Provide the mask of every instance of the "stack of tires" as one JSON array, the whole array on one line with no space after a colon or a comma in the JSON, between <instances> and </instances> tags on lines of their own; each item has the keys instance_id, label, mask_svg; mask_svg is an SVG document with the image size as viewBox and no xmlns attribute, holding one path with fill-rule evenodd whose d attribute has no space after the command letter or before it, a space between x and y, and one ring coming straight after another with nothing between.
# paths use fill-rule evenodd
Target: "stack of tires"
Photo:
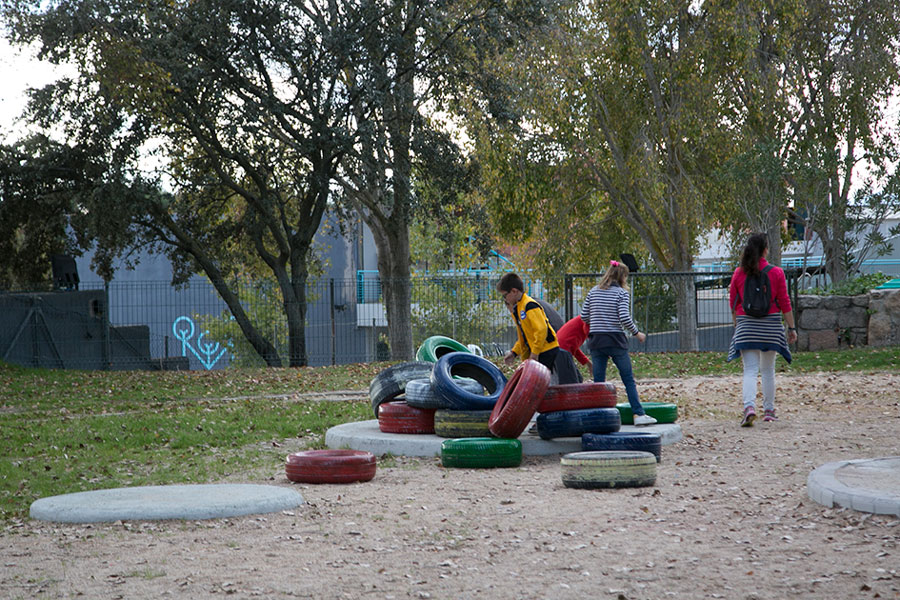
<instances>
[{"instance_id":1,"label":"stack of tires","mask_svg":"<svg viewBox=\"0 0 900 600\"><path fill-rule=\"evenodd\" d=\"M434 364L424 361L410 361L391 366L377 374L370 383L369 394L374 414L378 421L380 430L387 433L425 434L434 433L434 410L415 407L408 404L406 395L408 384L416 379L429 378Z\"/></svg>"},{"instance_id":2,"label":"stack of tires","mask_svg":"<svg viewBox=\"0 0 900 600\"><path fill-rule=\"evenodd\" d=\"M484 358L468 352L457 351L443 354L435 363L429 379L431 393L435 400L435 435L447 438L469 438L490 437L489 421L493 409L500 397L507 382L506 378L494 364Z\"/></svg>"},{"instance_id":3,"label":"stack of tires","mask_svg":"<svg viewBox=\"0 0 900 600\"><path fill-rule=\"evenodd\" d=\"M550 439L562 437L579 437L586 433L595 433L599 434L617 432L621 425L621 414L616 408L616 387L610 383L585 382L585 383L550 386L537 408L539 415L537 419L537 433L543 439Z\"/></svg>"},{"instance_id":4,"label":"stack of tires","mask_svg":"<svg viewBox=\"0 0 900 600\"><path fill-rule=\"evenodd\" d=\"M567 454L561 458L562 478L565 487L582 488L608 488L653 486L656 479L656 465L661 459L661 437L659 433L639 431L611 431L607 432L585 432L582 436L582 452ZM677 408L675 404L661 403L642 403L646 413L656 418L658 423L673 423L677 418ZM614 405L623 424L633 424L633 414L629 403L621 403Z\"/></svg>"},{"instance_id":5,"label":"stack of tires","mask_svg":"<svg viewBox=\"0 0 900 600\"><path fill-rule=\"evenodd\" d=\"M482 409L487 413L487 435L481 437L457 436L442 443L441 458L443 466L471 468L518 467L522 460L522 444L517 438L524 431L549 385L550 373L546 367L533 360L525 360L509 380L503 384L502 389L491 410ZM432 376L438 381L445 380L442 361L451 366L460 361L476 364L472 359L455 358L451 354L439 359ZM459 409L448 409L448 414L459 413ZM474 377L475 372L468 372L467 376ZM498 368L495 373L502 377Z\"/></svg>"}]
</instances>

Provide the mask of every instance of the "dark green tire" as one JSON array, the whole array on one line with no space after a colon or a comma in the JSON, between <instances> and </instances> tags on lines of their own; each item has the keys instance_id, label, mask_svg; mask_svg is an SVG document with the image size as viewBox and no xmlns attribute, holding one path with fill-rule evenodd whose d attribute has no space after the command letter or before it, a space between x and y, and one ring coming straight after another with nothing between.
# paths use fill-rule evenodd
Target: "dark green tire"
<instances>
[{"instance_id":1,"label":"dark green tire","mask_svg":"<svg viewBox=\"0 0 900 600\"><path fill-rule=\"evenodd\" d=\"M483 437L478 438L448 439L441 444L441 459L443 467L454 468L503 468L518 467L522 461L522 443L517 439L508 439Z\"/></svg>"},{"instance_id":2,"label":"dark green tire","mask_svg":"<svg viewBox=\"0 0 900 600\"><path fill-rule=\"evenodd\" d=\"M443 336L433 336L426 339L419 347L416 354L416 360L434 363L442 356L450 352L465 352L469 353L470 351L465 345L451 338Z\"/></svg>"},{"instance_id":3,"label":"dark green tire","mask_svg":"<svg viewBox=\"0 0 900 600\"><path fill-rule=\"evenodd\" d=\"M670 403L643 402L641 403L647 415L655 418L659 424L668 423L674 423L677 419L677 405ZM629 403L617 403L616 407L620 413L622 425L633 425L633 412Z\"/></svg>"},{"instance_id":4,"label":"dark green tire","mask_svg":"<svg viewBox=\"0 0 900 600\"><path fill-rule=\"evenodd\" d=\"M469 438L492 437L489 427L489 422L492 410L436 410L434 418L435 434L441 437L450 438Z\"/></svg>"},{"instance_id":5,"label":"dark green tire","mask_svg":"<svg viewBox=\"0 0 900 600\"><path fill-rule=\"evenodd\" d=\"M651 486L655 484L657 464L656 458L651 452L631 451L590 451L565 454L561 459L561 467L562 481L565 487L585 489L597 489Z\"/></svg>"}]
</instances>

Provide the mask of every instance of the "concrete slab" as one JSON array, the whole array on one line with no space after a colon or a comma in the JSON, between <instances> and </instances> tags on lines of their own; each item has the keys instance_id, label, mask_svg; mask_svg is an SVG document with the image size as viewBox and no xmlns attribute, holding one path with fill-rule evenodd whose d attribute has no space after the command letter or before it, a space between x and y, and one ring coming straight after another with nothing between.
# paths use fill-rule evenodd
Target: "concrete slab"
<instances>
[{"instance_id":1,"label":"concrete slab","mask_svg":"<svg viewBox=\"0 0 900 600\"><path fill-rule=\"evenodd\" d=\"M425 434L397 434L380 432L377 419L334 426L326 432L325 443L331 449L345 448L368 451L378 456L389 454L400 456L420 456L425 457L440 456L441 443L448 438ZM581 451L581 437L576 437L545 440L534 434L523 433L519 438L522 443L523 455L550 455ZM633 426L622 426L620 431L638 431L658 433L661 437L661 444L665 446L684 439L680 425L676 423L637 427Z\"/></svg>"},{"instance_id":2,"label":"concrete slab","mask_svg":"<svg viewBox=\"0 0 900 600\"><path fill-rule=\"evenodd\" d=\"M113 522L118 520L209 519L275 512L297 507L304 502L300 492L284 487L243 484L212 484L208 485L188 485L146 486L89 491L42 498L31 504L30 517L39 520L72 523Z\"/></svg>"},{"instance_id":3,"label":"concrete slab","mask_svg":"<svg viewBox=\"0 0 900 600\"><path fill-rule=\"evenodd\" d=\"M807 484L809 498L830 508L836 506L849 508L862 512L900 516L900 456L831 462L817 468L809 474Z\"/></svg>"}]
</instances>

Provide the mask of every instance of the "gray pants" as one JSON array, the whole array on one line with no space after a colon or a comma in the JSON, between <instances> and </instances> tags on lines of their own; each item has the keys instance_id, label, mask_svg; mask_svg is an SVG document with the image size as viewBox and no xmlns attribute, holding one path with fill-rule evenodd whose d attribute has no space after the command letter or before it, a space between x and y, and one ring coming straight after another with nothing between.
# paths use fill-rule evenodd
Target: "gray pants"
<instances>
[{"instance_id":1,"label":"gray pants","mask_svg":"<svg viewBox=\"0 0 900 600\"><path fill-rule=\"evenodd\" d=\"M582 376L576 365L572 354L567 351L560 348L555 363L555 368L551 373L551 385L564 385L584 382Z\"/></svg>"}]
</instances>

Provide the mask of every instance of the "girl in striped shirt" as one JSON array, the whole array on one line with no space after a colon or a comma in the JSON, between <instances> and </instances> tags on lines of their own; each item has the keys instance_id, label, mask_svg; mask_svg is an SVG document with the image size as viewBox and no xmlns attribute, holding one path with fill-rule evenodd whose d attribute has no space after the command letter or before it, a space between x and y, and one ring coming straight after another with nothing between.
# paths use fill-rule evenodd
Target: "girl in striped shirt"
<instances>
[{"instance_id":1,"label":"girl in striped shirt","mask_svg":"<svg viewBox=\"0 0 900 600\"><path fill-rule=\"evenodd\" d=\"M595 382L605 382L608 360L611 358L619 371L634 418L634 425L648 425L656 423L656 419L646 414L640 402L635 382L625 334L625 328L642 343L647 336L639 331L630 313L630 299L627 282L629 271L626 265L613 260L598 285L591 289L582 306L581 317L589 326L588 346L593 364L593 378Z\"/></svg>"}]
</instances>

